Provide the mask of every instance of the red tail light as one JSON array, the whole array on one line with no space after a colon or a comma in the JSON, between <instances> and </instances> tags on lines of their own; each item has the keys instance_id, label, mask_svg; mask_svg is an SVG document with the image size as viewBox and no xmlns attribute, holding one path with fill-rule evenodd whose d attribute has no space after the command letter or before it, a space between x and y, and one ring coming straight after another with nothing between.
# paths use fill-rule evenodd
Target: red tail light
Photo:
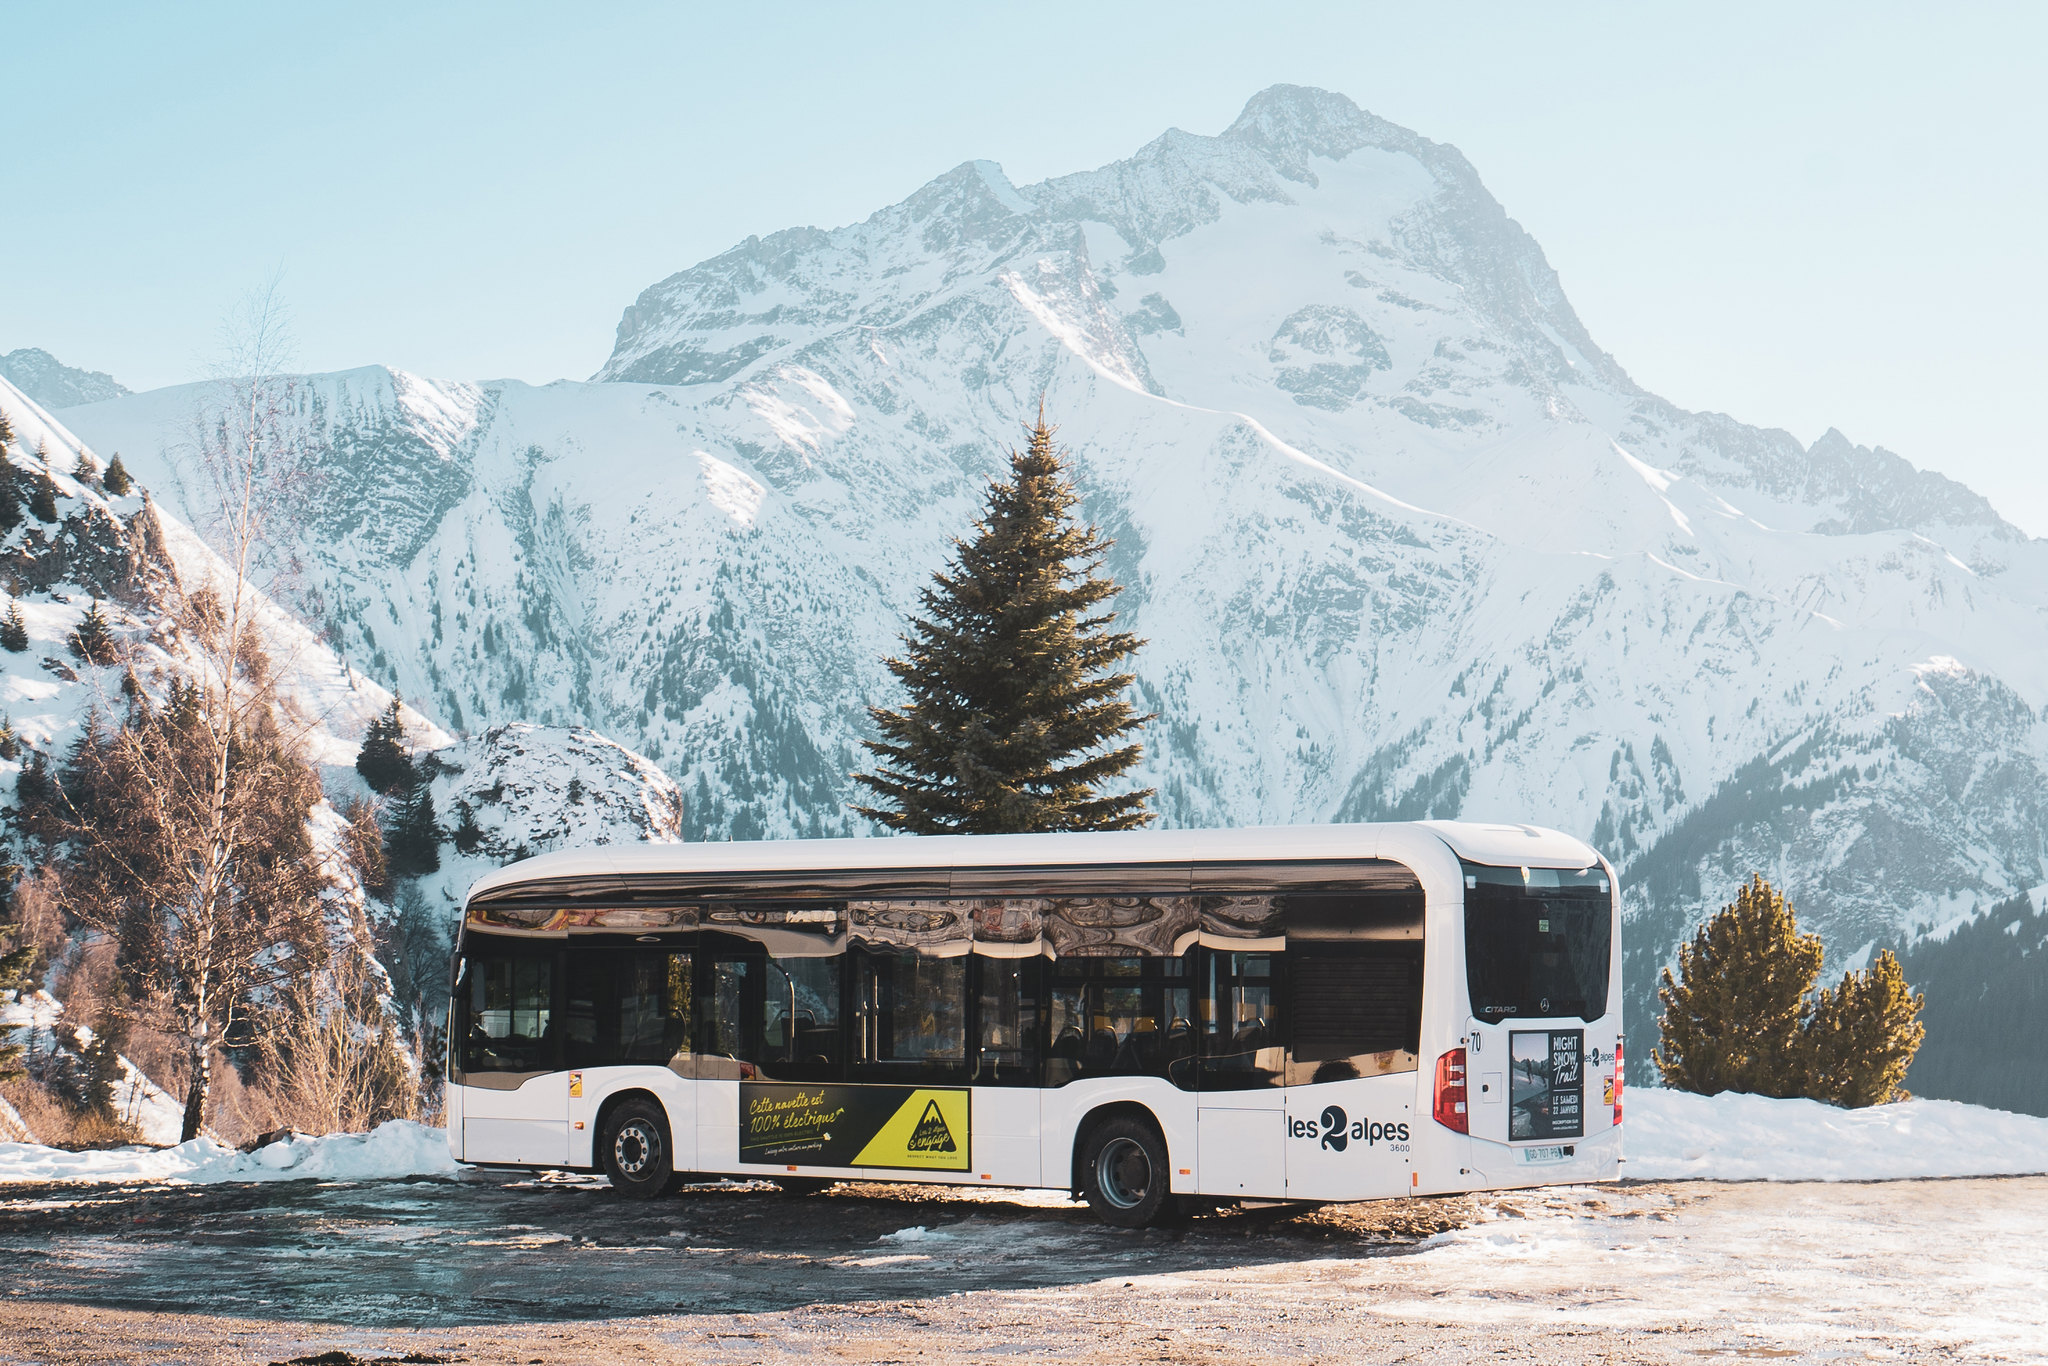
<instances>
[{"instance_id":1,"label":"red tail light","mask_svg":"<svg viewBox=\"0 0 2048 1366\"><path fill-rule=\"evenodd\" d=\"M1622 1040L1616 1039L1613 1085L1613 1100L1612 1123L1619 1127L1623 1121L1624 1055L1624 1045Z\"/></svg>"},{"instance_id":2,"label":"red tail light","mask_svg":"<svg viewBox=\"0 0 2048 1366\"><path fill-rule=\"evenodd\" d=\"M1466 1049L1456 1048L1440 1056L1436 1065L1433 1116L1437 1122L1457 1132L1469 1133L1466 1078Z\"/></svg>"}]
</instances>

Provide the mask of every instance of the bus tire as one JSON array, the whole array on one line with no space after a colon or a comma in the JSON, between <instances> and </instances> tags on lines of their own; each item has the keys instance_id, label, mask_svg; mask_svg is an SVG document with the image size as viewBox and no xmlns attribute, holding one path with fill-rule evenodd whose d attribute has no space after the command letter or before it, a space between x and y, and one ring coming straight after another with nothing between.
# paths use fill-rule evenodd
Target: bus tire
<instances>
[{"instance_id":1,"label":"bus tire","mask_svg":"<svg viewBox=\"0 0 2048 1366\"><path fill-rule=\"evenodd\" d=\"M1176 1205L1169 1188L1170 1166L1165 1143L1155 1123L1129 1115L1116 1115L1094 1126L1085 1138L1081 1164L1082 1192L1093 1213L1106 1224L1122 1228L1143 1228L1172 1219Z\"/></svg>"},{"instance_id":2,"label":"bus tire","mask_svg":"<svg viewBox=\"0 0 2048 1366\"><path fill-rule=\"evenodd\" d=\"M672 1194L681 1186L681 1177L674 1171L672 1143L666 1113L657 1102L636 1098L624 1101L610 1114L601 1138L601 1163L611 1185L622 1194L635 1199L653 1199Z\"/></svg>"}]
</instances>

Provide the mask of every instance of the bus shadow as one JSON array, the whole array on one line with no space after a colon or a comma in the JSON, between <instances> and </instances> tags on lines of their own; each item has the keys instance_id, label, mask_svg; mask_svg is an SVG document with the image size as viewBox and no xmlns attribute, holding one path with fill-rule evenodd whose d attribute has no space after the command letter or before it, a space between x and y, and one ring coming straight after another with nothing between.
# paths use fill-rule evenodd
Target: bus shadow
<instances>
[{"instance_id":1,"label":"bus shadow","mask_svg":"<svg viewBox=\"0 0 2048 1366\"><path fill-rule=\"evenodd\" d=\"M1192 1217L1176 1228L1131 1232L1103 1228L1085 1208L1050 1195L852 1184L803 1198L760 1186L693 1186L672 1199L643 1203L621 1198L598 1182L473 1174L457 1179L350 1185L297 1182L205 1187L11 1188L0 1202L0 1253L17 1268L14 1296L121 1309L344 1324L373 1328L587 1320L662 1314L759 1314L813 1305L918 1300L972 1290L1027 1290L1108 1279L1298 1260L1390 1254L1474 1217L1470 1200L1398 1201L1310 1210L1293 1207L1224 1211Z\"/></svg>"}]
</instances>

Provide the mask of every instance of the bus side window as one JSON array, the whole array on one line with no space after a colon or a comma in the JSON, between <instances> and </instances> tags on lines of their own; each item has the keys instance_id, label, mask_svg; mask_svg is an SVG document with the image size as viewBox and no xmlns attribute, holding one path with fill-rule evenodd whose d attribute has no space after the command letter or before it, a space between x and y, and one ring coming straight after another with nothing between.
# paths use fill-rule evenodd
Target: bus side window
<instances>
[{"instance_id":1,"label":"bus side window","mask_svg":"<svg viewBox=\"0 0 2048 1366\"><path fill-rule=\"evenodd\" d=\"M1424 901L1419 891L1290 894L1285 904L1287 978L1292 1025L1287 1070L1288 1085L1312 1084L1416 1070L1419 1064L1424 949Z\"/></svg>"},{"instance_id":2,"label":"bus side window","mask_svg":"<svg viewBox=\"0 0 2048 1366\"><path fill-rule=\"evenodd\" d=\"M974 1080L977 1085L1038 1086L1038 1041L1036 987L1039 959L976 958L980 979L978 1006L979 1043Z\"/></svg>"},{"instance_id":3,"label":"bus side window","mask_svg":"<svg viewBox=\"0 0 2048 1366\"><path fill-rule=\"evenodd\" d=\"M692 956L683 951L651 955L667 979L662 992L662 1057L656 1060L681 1070L691 1053L690 1024L696 1017L696 974L692 968Z\"/></svg>"},{"instance_id":4,"label":"bus side window","mask_svg":"<svg viewBox=\"0 0 2048 1366\"><path fill-rule=\"evenodd\" d=\"M1288 1071L1288 1084L1298 1085L1417 1070L1421 1016L1423 946L1421 942L1366 942L1358 943L1312 943L1290 950L1290 984L1295 1012Z\"/></svg>"},{"instance_id":5,"label":"bus side window","mask_svg":"<svg viewBox=\"0 0 2048 1366\"><path fill-rule=\"evenodd\" d=\"M468 1028L463 1047L463 1063L465 1072L534 1073L552 1070L557 1066L552 953L528 953L499 956L474 955L469 968Z\"/></svg>"},{"instance_id":6,"label":"bus side window","mask_svg":"<svg viewBox=\"0 0 2048 1366\"><path fill-rule=\"evenodd\" d=\"M580 946L572 943L566 952L565 1066L575 1068L635 1064L666 1065L683 1045L688 1011L689 954L636 948Z\"/></svg>"},{"instance_id":7,"label":"bus side window","mask_svg":"<svg viewBox=\"0 0 2048 1366\"><path fill-rule=\"evenodd\" d=\"M968 1068L966 1024L966 956L933 957L910 952L869 948L855 954L855 1079L873 1081L895 1080L956 1083L966 1079Z\"/></svg>"},{"instance_id":8,"label":"bus side window","mask_svg":"<svg viewBox=\"0 0 2048 1366\"><path fill-rule=\"evenodd\" d=\"M763 1076L781 1080L804 1081L840 1081L842 1063L840 992L842 956L768 958L763 1001Z\"/></svg>"},{"instance_id":9,"label":"bus side window","mask_svg":"<svg viewBox=\"0 0 2048 1366\"><path fill-rule=\"evenodd\" d=\"M1044 1085L1059 1086L1083 1077L1144 1075L1168 1077L1187 1090L1195 1082L1189 1071L1194 1050L1190 962L1189 958L1133 957L1057 959L1049 968L1049 1046Z\"/></svg>"},{"instance_id":10,"label":"bus side window","mask_svg":"<svg viewBox=\"0 0 2048 1366\"><path fill-rule=\"evenodd\" d=\"M1203 994L1199 1003L1201 1056L1199 1085L1202 1090L1258 1089L1283 1083L1285 1038L1277 979L1278 956L1270 953L1244 953L1220 950L1208 952Z\"/></svg>"},{"instance_id":11,"label":"bus side window","mask_svg":"<svg viewBox=\"0 0 2048 1366\"><path fill-rule=\"evenodd\" d=\"M765 959L758 955L719 955L708 962L708 978L700 1005L701 1012L697 1052L709 1058L757 1065L762 1059L762 1022L765 992ZM734 1073L743 1078L748 1074L742 1069Z\"/></svg>"}]
</instances>

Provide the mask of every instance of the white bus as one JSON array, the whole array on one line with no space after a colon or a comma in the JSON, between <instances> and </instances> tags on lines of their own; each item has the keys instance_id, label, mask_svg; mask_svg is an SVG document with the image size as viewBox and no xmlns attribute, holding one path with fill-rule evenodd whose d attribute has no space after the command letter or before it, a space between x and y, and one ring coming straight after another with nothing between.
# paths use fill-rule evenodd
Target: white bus
<instances>
[{"instance_id":1,"label":"white bus","mask_svg":"<svg viewBox=\"0 0 2048 1366\"><path fill-rule=\"evenodd\" d=\"M1430 822L1262 829L616 846L531 858L478 880L468 896L455 966L446 1093L450 1150L463 1163L600 1171L630 1196L666 1195L691 1176L768 1178L796 1191L857 1179L1071 1189L1112 1225L1143 1227L1194 1201L1336 1201L1615 1179L1620 1155L1622 1047L1618 896L1611 866L1581 841L1535 827Z\"/></svg>"}]
</instances>

